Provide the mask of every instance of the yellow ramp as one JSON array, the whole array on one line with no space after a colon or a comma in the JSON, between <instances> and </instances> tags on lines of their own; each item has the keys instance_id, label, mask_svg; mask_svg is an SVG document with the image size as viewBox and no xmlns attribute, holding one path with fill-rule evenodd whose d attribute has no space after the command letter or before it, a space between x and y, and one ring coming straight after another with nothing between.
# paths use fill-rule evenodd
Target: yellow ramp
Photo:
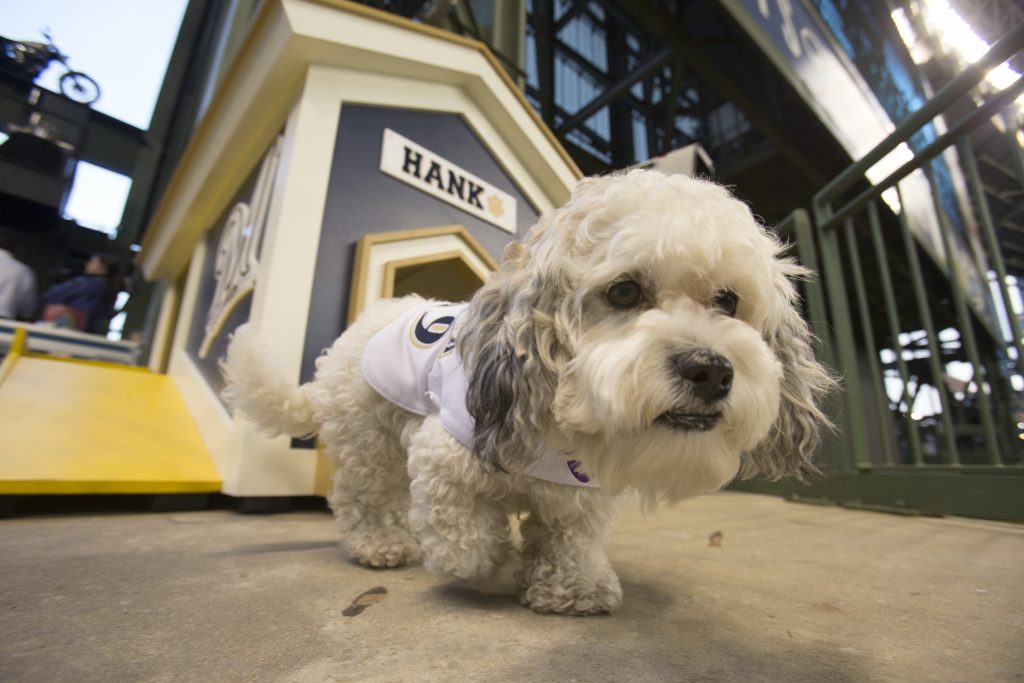
<instances>
[{"instance_id":1,"label":"yellow ramp","mask_svg":"<svg viewBox=\"0 0 1024 683\"><path fill-rule=\"evenodd\" d=\"M0 494L150 494L215 492L221 489L221 480L171 377L141 369L96 362L60 360L23 355L11 353L0 372Z\"/></svg>"}]
</instances>

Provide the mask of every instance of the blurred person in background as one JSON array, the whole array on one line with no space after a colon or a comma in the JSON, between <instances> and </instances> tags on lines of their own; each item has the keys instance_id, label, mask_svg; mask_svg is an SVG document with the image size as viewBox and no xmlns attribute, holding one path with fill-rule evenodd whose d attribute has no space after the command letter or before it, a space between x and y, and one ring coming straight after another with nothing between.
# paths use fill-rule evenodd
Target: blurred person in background
<instances>
[{"instance_id":1,"label":"blurred person in background","mask_svg":"<svg viewBox=\"0 0 1024 683\"><path fill-rule=\"evenodd\" d=\"M12 229L0 227L0 318L23 320L32 320L37 308L37 291L36 276L32 269L15 258L14 254L19 238L18 233Z\"/></svg>"},{"instance_id":2,"label":"blurred person in background","mask_svg":"<svg viewBox=\"0 0 1024 683\"><path fill-rule=\"evenodd\" d=\"M83 273L52 286L43 293L43 320L59 327L71 328L95 334L106 334L117 295L124 287L121 263L116 256L109 254L95 254L86 262Z\"/></svg>"}]
</instances>

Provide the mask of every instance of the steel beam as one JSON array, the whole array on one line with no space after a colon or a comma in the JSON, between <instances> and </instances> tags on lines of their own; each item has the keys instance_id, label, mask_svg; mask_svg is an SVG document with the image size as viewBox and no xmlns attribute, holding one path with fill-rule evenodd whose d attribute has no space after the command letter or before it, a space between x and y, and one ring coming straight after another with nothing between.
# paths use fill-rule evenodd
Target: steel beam
<instances>
[{"instance_id":1,"label":"steel beam","mask_svg":"<svg viewBox=\"0 0 1024 683\"><path fill-rule=\"evenodd\" d=\"M628 92L636 82L646 77L662 66L671 58L673 53L670 48L665 48L634 71L627 77L617 82L602 94L592 100L557 129L557 135L562 136L580 125L596 113Z\"/></svg>"}]
</instances>

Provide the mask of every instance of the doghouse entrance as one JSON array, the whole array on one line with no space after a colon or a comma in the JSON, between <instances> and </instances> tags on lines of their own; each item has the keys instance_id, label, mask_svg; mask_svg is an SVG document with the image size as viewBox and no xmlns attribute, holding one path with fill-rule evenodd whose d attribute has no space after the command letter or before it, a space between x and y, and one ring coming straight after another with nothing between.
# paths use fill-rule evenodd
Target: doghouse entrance
<instances>
[{"instance_id":1,"label":"doghouse entrance","mask_svg":"<svg viewBox=\"0 0 1024 683\"><path fill-rule=\"evenodd\" d=\"M387 265L384 297L399 297L414 293L429 298L455 302L468 300L484 282L457 251L446 254L440 254L392 262Z\"/></svg>"},{"instance_id":2,"label":"doghouse entrance","mask_svg":"<svg viewBox=\"0 0 1024 683\"><path fill-rule=\"evenodd\" d=\"M349 308L349 325L360 311L377 299L403 296L414 293L426 297L455 302L468 300L492 272L497 269L497 263L463 226L454 225L387 233L377 233L364 236L357 245Z\"/></svg>"}]
</instances>

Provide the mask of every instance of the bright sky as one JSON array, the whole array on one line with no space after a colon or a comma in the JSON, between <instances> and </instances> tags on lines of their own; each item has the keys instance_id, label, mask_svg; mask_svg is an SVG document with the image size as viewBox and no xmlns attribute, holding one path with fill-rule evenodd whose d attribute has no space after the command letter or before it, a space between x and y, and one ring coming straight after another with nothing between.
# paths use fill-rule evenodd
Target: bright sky
<instances>
[{"instance_id":1,"label":"bright sky","mask_svg":"<svg viewBox=\"0 0 1024 683\"><path fill-rule=\"evenodd\" d=\"M188 0L0 0L0 35L16 40L43 41L41 29L48 28L56 45L68 58L70 66L91 76L100 86L102 93L94 108L137 127L147 129ZM86 226L112 233L119 223L130 182L126 177L86 164L80 164L65 214ZM60 64L53 64L38 81L41 86L59 92L57 83L64 70Z\"/></svg>"}]
</instances>

